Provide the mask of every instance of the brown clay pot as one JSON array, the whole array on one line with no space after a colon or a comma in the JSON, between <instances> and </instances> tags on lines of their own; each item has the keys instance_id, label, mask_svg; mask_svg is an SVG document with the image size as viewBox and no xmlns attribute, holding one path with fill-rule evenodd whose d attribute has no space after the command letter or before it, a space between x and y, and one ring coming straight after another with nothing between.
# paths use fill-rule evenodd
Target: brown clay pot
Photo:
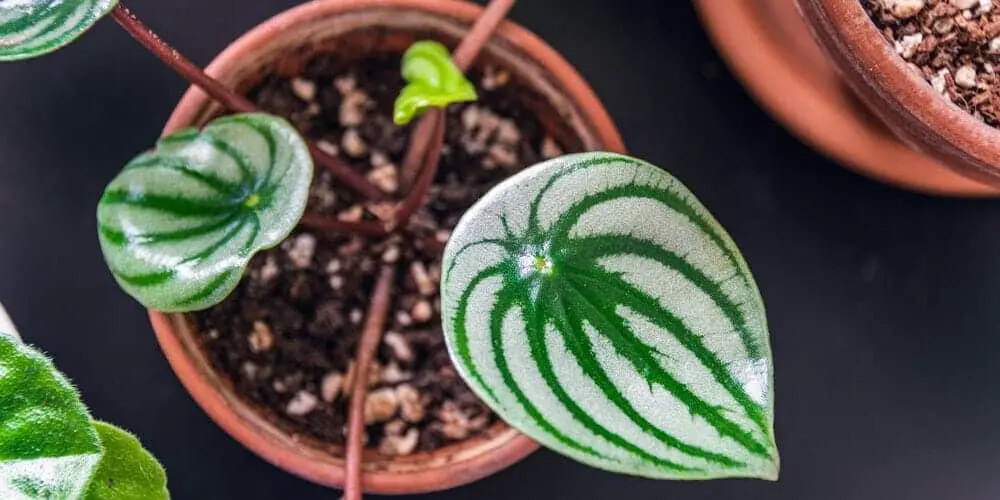
<instances>
[{"instance_id":1,"label":"brown clay pot","mask_svg":"<svg viewBox=\"0 0 1000 500\"><path fill-rule=\"evenodd\" d=\"M871 22L858 0L797 0L798 5L815 38L838 70L844 80L875 115L900 138L914 148L930 155L967 177L995 186L1000 186L1000 131L986 125L941 97L899 57Z\"/></svg>"},{"instance_id":2,"label":"brown clay pot","mask_svg":"<svg viewBox=\"0 0 1000 500\"><path fill-rule=\"evenodd\" d=\"M379 51L402 51L418 37L457 42L483 10L474 4L452 0L318 0L293 8L261 24L234 42L213 61L206 71L234 89L247 91L268 71L294 75L314 53L339 49L361 57ZM221 428L261 457L298 476L324 485L341 486L345 475L343 449L289 434L269 419L266 413L241 399L230 384L211 367L186 316L150 311L149 315L158 340L172 368L195 400ZM538 117L555 138L571 135L587 149L625 151L621 138L605 109L580 75L556 52L536 36L514 23L503 22L479 58L506 68L514 77L543 96ZM501 421L483 435L432 452L390 458L366 449L363 466L363 486L368 493L400 494L441 490L478 480L519 461L539 446ZM194 87L185 94L165 126L164 134L203 123L221 110Z\"/></svg>"},{"instance_id":3,"label":"brown clay pot","mask_svg":"<svg viewBox=\"0 0 1000 500\"><path fill-rule=\"evenodd\" d=\"M695 0L694 5L708 34L733 73L760 105L797 137L846 167L877 180L909 190L940 196L987 197L1000 195L1000 186L993 186L971 179L946 166L940 161L905 144L862 104L844 82L834 65L816 43L794 0L745 0L730 2L711 0Z\"/></svg>"}]
</instances>

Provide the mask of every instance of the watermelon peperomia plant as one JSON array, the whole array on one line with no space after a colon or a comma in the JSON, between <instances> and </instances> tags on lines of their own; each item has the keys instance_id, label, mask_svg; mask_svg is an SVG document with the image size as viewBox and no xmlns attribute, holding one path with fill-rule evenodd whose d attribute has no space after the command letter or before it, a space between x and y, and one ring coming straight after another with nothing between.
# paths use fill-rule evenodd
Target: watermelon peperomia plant
<instances>
[{"instance_id":1,"label":"watermelon peperomia plant","mask_svg":"<svg viewBox=\"0 0 1000 500\"><path fill-rule=\"evenodd\" d=\"M641 161L614 153L586 153L560 157L527 169L497 186L464 215L446 247L441 289L444 329L452 358L465 380L504 420L550 448L581 461L608 470L651 477L693 479L734 476L777 479L778 457L773 436L772 366L763 304L748 268L729 236L689 191L663 170Z\"/></svg>"},{"instance_id":2,"label":"watermelon peperomia plant","mask_svg":"<svg viewBox=\"0 0 1000 500\"><path fill-rule=\"evenodd\" d=\"M529 168L500 184L464 215L446 247L441 287L443 328L454 363L467 382L504 420L543 444L580 461L607 470L657 478L778 477L778 456L773 434L773 374L763 303L747 266L731 239L693 195L663 170L629 157L608 152L564 156ZM219 303L234 289L254 253L278 245L299 222L318 229L350 231L374 237L387 237L409 222L432 184L444 136L443 107L476 98L475 88L462 74L514 1L495 0L452 56L438 42L417 42L404 54L402 72L407 84L397 99L394 120L403 124L428 111L414 129L402 176L409 192L387 220L352 223L304 215L315 159L347 186L371 201L385 196L354 171L308 144L286 120L256 111L253 105L204 74L148 30L116 0L0 0L0 61L40 55L67 44L108 12L137 40L235 114L161 138L154 149L133 159L107 187L97 210L99 240L109 268L122 288L148 308L169 312L197 311ZM163 470L130 434L90 418L73 388L42 355L9 336L0 336L0 498L166 498ZM351 417L347 462L360 460L361 421ZM371 302L386 304L393 272L387 267ZM360 478L348 475L347 498L360 496ZM371 316L384 315L387 307L373 308ZM355 378L365 385L364 366Z\"/></svg>"}]
</instances>

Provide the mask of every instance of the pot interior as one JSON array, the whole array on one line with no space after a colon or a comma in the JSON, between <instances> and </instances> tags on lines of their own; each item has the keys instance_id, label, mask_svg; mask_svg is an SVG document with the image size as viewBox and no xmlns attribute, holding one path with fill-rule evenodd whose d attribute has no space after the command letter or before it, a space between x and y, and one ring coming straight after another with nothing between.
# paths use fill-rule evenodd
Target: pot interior
<instances>
[{"instance_id":1,"label":"pot interior","mask_svg":"<svg viewBox=\"0 0 1000 500\"><path fill-rule=\"evenodd\" d=\"M423 11L375 7L368 9L315 18L294 28L278 31L236 63L215 65L212 70L223 83L244 93L252 90L269 76L295 77L301 74L307 63L322 54L334 53L347 64L390 54L400 54L416 40L435 39L453 48L468 29L468 25L455 18ZM571 150L591 150L617 147L601 143L597 126L589 122L552 73L510 41L493 36L475 63L476 68L489 65L507 70L516 84L534 92L526 92L524 106L535 114L548 135ZM171 319L182 346L200 373L222 397L230 408L258 434L272 443L332 466L343 466L344 447L289 432L271 412L248 402L237 394L232 383L212 367L189 318L175 314ZM429 452L420 452L403 456L387 456L370 449L365 451L363 467L366 473L380 472L411 473L445 466L491 453L521 436L503 422L498 422L486 431L464 441ZM200 125L223 113L221 106L210 104L198 109L194 123Z\"/></svg>"}]
</instances>

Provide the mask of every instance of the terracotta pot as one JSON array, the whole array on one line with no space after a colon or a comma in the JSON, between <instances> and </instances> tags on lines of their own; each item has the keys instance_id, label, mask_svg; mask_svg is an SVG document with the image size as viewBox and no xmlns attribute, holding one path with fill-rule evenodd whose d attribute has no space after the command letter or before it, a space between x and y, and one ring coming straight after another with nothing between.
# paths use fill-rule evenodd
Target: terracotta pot
<instances>
[{"instance_id":1,"label":"terracotta pot","mask_svg":"<svg viewBox=\"0 0 1000 500\"><path fill-rule=\"evenodd\" d=\"M938 95L922 77L911 70L871 22L858 0L797 0L799 7L815 38L848 84L869 109L899 137L911 146L936 158L965 176L1000 187L1000 131L986 125Z\"/></svg>"},{"instance_id":2,"label":"terracotta pot","mask_svg":"<svg viewBox=\"0 0 1000 500\"><path fill-rule=\"evenodd\" d=\"M401 52L417 38L432 37L452 44L458 41L483 9L473 4L451 0L318 0L301 5L264 22L231 44L206 70L231 87L246 91L269 71L293 76L315 52L335 50L360 57L380 51ZM221 428L264 459L298 476L328 486L341 486L344 480L344 450L285 432L262 410L240 399L229 382L214 371L200 346L190 321L184 316L149 312L158 340L172 368L195 400ZM487 45L480 59L505 67L522 84L534 89L541 97L538 116L551 135L589 149L625 150L612 120L587 84L559 54L524 28L506 21ZM366 450L363 482L366 492L397 494L436 491L475 481L515 463L537 449L537 444L500 422L483 435L433 452L391 458ZM199 89L191 89L185 94L166 125L165 134L187 126L201 124L221 111Z\"/></svg>"},{"instance_id":3,"label":"terracotta pot","mask_svg":"<svg viewBox=\"0 0 1000 500\"><path fill-rule=\"evenodd\" d=\"M869 177L901 188L938 196L982 197L1000 196L1000 187L988 185L969 178L944 165L940 161L905 144L879 121L844 83L836 68L816 43L794 0L744 0L733 2L720 2L716 0L695 0L694 5L707 32L732 72L760 105L797 137L844 166Z\"/></svg>"}]
</instances>

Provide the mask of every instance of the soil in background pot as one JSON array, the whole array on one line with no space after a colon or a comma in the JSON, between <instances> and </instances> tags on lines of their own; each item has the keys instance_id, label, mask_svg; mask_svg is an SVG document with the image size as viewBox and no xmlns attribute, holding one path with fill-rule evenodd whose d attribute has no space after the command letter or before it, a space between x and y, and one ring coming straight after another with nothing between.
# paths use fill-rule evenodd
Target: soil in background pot
<instances>
[{"instance_id":1,"label":"soil in background pot","mask_svg":"<svg viewBox=\"0 0 1000 500\"><path fill-rule=\"evenodd\" d=\"M1000 128L1000 51L1000 5L995 6L993 0L860 0L866 11L898 54L943 97L991 126Z\"/></svg>"},{"instance_id":2,"label":"soil in background pot","mask_svg":"<svg viewBox=\"0 0 1000 500\"><path fill-rule=\"evenodd\" d=\"M440 326L438 291L443 247L462 214L495 184L524 167L546 158L581 149L581 144L559 144L546 134L530 105L542 99L502 70L488 66L470 73L480 92L480 102L450 107L447 114L447 136L437 176L425 207L402 233L380 239L298 229L280 247L257 255L237 290L220 306L192 315L201 343L214 367L231 381L238 395L261 408L266 416L293 434L343 446L356 346L378 269L383 262L395 264L398 273L390 316L369 382L371 389L365 409L367 447L389 456L433 450L483 432L497 419L461 380L450 362ZM410 130L392 124L392 104L402 85L399 55L346 62L332 54L314 58L298 78L267 77L249 95L263 109L289 118L303 134L319 142L320 147L345 159L379 188L391 194L400 191L399 172ZM393 204L368 204L353 192L337 188L327 172L317 169L308 210L345 220L376 220L390 210Z\"/></svg>"}]
</instances>

